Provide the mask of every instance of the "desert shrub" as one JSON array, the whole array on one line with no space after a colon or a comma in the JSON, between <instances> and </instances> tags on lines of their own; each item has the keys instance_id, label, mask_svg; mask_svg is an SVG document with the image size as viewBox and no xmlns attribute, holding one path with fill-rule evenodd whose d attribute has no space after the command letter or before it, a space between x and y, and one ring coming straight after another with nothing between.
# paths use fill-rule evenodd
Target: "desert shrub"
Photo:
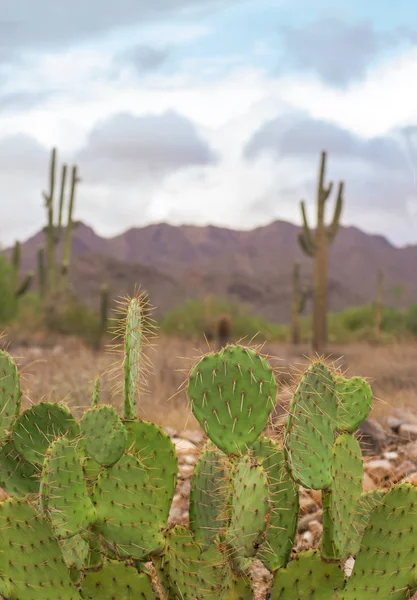
<instances>
[{"instance_id":1,"label":"desert shrub","mask_svg":"<svg viewBox=\"0 0 417 600\"><path fill-rule=\"evenodd\" d=\"M256 335L256 339L269 340L286 340L288 327L271 323L254 313L248 307L220 299L211 299L209 305L199 298L188 301L185 305L180 306L168 312L160 322L160 330L169 335L175 335L180 337L191 338L202 336L206 329L208 322L213 323L219 314L226 313L230 315L232 328L232 337L236 340L244 338L249 339Z\"/></svg>"},{"instance_id":2,"label":"desert shrub","mask_svg":"<svg viewBox=\"0 0 417 600\"><path fill-rule=\"evenodd\" d=\"M415 303L409 306L405 315L405 326L406 330L412 334L412 335L417 336L417 304Z\"/></svg>"}]
</instances>

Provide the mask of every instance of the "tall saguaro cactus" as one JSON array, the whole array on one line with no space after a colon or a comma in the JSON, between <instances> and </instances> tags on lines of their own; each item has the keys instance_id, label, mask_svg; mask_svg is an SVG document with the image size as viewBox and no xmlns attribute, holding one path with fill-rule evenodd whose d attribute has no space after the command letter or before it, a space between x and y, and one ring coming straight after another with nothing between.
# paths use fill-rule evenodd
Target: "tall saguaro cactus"
<instances>
[{"instance_id":1,"label":"tall saguaro cactus","mask_svg":"<svg viewBox=\"0 0 417 600\"><path fill-rule=\"evenodd\" d=\"M57 223L54 222L54 213L56 174L56 148L52 149L49 176L49 191L43 193L45 204L47 210L46 243L47 247L46 258L46 280L48 292L52 292L56 291L57 285L57 268L55 252L57 244L62 240L63 226L63 217L67 171L68 168L66 164L62 166L59 196L58 215ZM70 194L68 206L68 214L63 245L61 264L59 268L60 276L59 280L61 287L65 286L70 259L71 242L71 238L73 227L73 215L76 185L80 180L77 174L77 167L73 165L70 186Z\"/></svg>"},{"instance_id":2,"label":"tall saguaro cactus","mask_svg":"<svg viewBox=\"0 0 417 600\"><path fill-rule=\"evenodd\" d=\"M330 225L325 225L325 206L333 188L333 181L325 187L325 171L327 154L323 150L321 157L319 179L317 193L317 223L314 231L310 227L307 218L305 203L301 200L301 208L303 223L303 228L299 235L299 241L302 249L309 256L314 258L314 295L313 318L313 349L317 352L321 352L327 340L327 277L328 245L333 242L339 226L343 203L344 181L339 182L337 197L332 221Z\"/></svg>"},{"instance_id":3,"label":"tall saguaro cactus","mask_svg":"<svg viewBox=\"0 0 417 600\"><path fill-rule=\"evenodd\" d=\"M382 270L378 270L377 279L376 300L374 306L374 331L375 339L379 339L381 332L382 317L383 307L383 288L384 274Z\"/></svg>"}]
</instances>

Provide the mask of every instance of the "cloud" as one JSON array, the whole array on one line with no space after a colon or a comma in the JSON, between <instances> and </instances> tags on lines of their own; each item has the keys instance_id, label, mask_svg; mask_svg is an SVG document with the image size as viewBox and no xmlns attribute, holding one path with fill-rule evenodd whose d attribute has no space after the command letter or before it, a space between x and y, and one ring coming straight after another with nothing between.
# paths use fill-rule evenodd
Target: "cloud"
<instances>
[{"instance_id":1,"label":"cloud","mask_svg":"<svg viewBox=\"0 0 417 600\"><path fill-rule=\"evenodd\" d=\"M85 145L78 154L77 159L92 178L98 181L103 180L135 181L143 177L149 178L162 176L187 167L215 164L216 156L205 141L201 138L192 122L175 111L168 111L159 115L135 116L129 113L120 113L98 123L89 135Z\"/></svg>"},{"instance_id":2,"label":"cloud","mask_svg":"<svg viewBox=\"0 0 417 600\"><path fill-rule=\"evenodd\" d=\"M26 111L36 107L51 99L56 93L52 90L43 90L39 92L20 91L0 93L0 110L7 113Z\"/></svg>"},{"instance_id":3,"label":"cloud","mask_svg":"<svg viewBox=\"0 0 417 600\"><path fill-rule=\"evenodd\" d=\"M412 41L412 33L404 30L394 30L388 33L376 31L370 23L349 24L335 18L325 18L300 26L284 26L280 30L285 48L279 72L291 70L315 73L324 83L340 87L344 87L351 82L363 79L367 74L369 66L380 53L390 47L397 47L399 43L405 39Z\"/></svg>"},{"instance_id":4,"label":"cloud","mask_svg":"<svg viewBox=\"0 0 417 600\"><path fill-rule=\"evenodd\" d=\"M0 56L11 58L17 49L20 52L54 50L112 32L121 28L130 27L165 18L183 19L223 5L223 0L199 0L198 4L191 0L152 0L152 2L139 2L135 0L89 0L87 9L84 0L73 0L70 4L59 2L52 3L47 0L40 0L35 3L30 0L0 0Z\"/></svg>"},{"instance_id":5,"label":"cloud","mask_svg":"<svg viewBox=\"0 0 417 600\"><path fill-rule=\"evenodd\" d=\"M117 56L114 61L114 68L117 69L124 66L132 66L137 74L141 75L152 72L157 70L166 63L170 55L170 52L168 48L157 48L145 45L137 45Z\"/></svg>"},{"instance_id":6,"label":"cloud","mask_svg":"<svg viewBox=\"0 0 417 600\"><path fill-rule=\"evenodd\" d=\"M397 139L389 136L381 136L368 139L359 136L335 124L319 119L315 119L302 112L293 111L266 122L254 133L245 148L244 153L247 159L255 158L264 152L273 153L277 158L290 157L303 157L309 159L318 154L323 147L331 154L341 158L353 160L361 160L372 163L376 166L402 169L404 165L404 152Z\"/></svg>"}]
</instances>

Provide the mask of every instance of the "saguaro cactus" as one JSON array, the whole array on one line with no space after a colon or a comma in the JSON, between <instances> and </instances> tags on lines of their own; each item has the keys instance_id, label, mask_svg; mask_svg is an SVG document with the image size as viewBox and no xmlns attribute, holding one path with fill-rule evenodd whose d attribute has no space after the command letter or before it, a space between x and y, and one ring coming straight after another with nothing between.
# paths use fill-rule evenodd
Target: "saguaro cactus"
<instances>
[{"instance_id":1,"label":"saguaro cactus","mask_svg":"<svg viewBox=\"0 0 417 600\"><path fill-rule=\"evenodd\" d=\"M295 263L293 269L293 285L292 308L292 316L291 339L293 344L297 346L300 342L300 320L299 318L305 307L308 296L308 291L306 286L300 287L300 267L299 263Z\"/></svg>"},{"instance_id":2,"label":"saguaro cactus","mask_svg":"<svg viewBox=\"0 0 417 600\"><path fill-rule=\"evenodd\" d=\"M66 163L62 166L57 224L54 223L54 202L56 175L56 148L53 148L51 156L49 179L49 191L43 193L45 204L47 211L47 225L45 229L47 243L46 278L48 291L53 293L56 289L57 275L57 269L55 252L57 244L61 241L63 225L62 226L64 205L67 168ZM62 288L65 284L70 260L71 240L73 225L73 215L76 185L80 180L77 174L77 166L72 167L72 175L70 185L70 195L68 207L68 214L64 240L60 270L60 282Z\"/></svg>"},{"instance_id":3,"label":"saguaro cactus","mask_svg":"<svg viewBox=\"0 0 417 600\"><path fill-rule=\"evenodd\" d=\"M13 285L15 293L15 297L18 298L23 295L27 292L32 282L33 276L32 272L27 273L21 281L20 278L21 249L21 245L19 241L16 241L13 249L11 259L11 263L13 270Z\"/></svg>"},{"instance_id":4,"label":"saguaro cactus","mask_svg":"<svg viewBox=\"0 0 417 600\"><path fill-rule=\"evenodd\" d=\"M344 181L339 182L337 197L332 223L328 226L325 225L325 206L333 188L333 181L325 188L326 152L322 151L321 156L319 179L317 193L317 225L313 233L308 223L304 200L300 202L303 222L303 228L299 235L299 243L306 254L314 258L314 295L313 318L313 348L317 353L322 350L327 340L327 268L328 246L334 239L339 226L343 203Z\"/></svg>"}]
</instances>

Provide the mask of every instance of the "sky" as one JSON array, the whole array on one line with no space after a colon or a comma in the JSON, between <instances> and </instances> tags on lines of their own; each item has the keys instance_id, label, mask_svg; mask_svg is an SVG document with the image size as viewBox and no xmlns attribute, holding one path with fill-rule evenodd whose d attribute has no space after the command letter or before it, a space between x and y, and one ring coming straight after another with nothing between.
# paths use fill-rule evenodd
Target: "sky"
<instances>
[{"instance_id":1,"label":"sky","mask_svg":"<svg viewBox=\"0 0 417 600\"><path fill-rule=\"evenodd\" d=\"M320 152L328 151L326 179L345 182L342 223L387 237L395 246L417 243L417 27L414 0L351 0L342 4L327 0L124 0L72 0L71 4L45 0L0 0L0 245L5 246L33 234L45 224L46 213L42 193L48 189L48 169L51 147L57 147L59 163L77 164L81 180L77 190L75 217L92 226L100 235L113 236L131 227L164 221L174 224L217 225L245 230L279 219L301 224L300 199L305 199L312 227L315 222L315 201ZM335 195L328 199L327 220L331 221Z\"/></svg>"}]
</instances>

